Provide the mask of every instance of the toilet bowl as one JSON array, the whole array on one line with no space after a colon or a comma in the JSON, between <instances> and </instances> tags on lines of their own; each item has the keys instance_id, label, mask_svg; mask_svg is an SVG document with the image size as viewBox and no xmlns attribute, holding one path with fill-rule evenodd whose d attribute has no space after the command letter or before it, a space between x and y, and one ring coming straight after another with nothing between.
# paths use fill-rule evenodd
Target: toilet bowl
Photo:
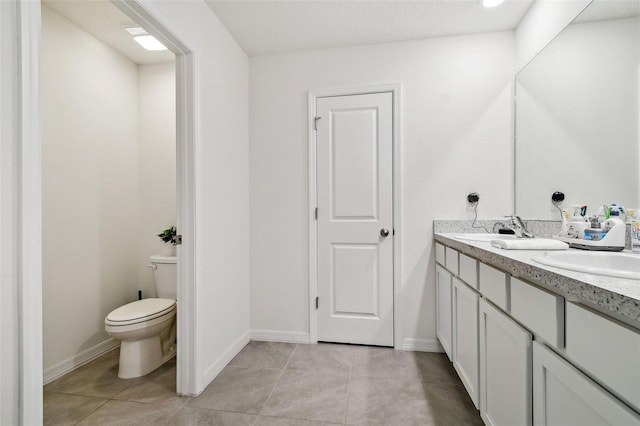
<instances>
[{"instance_id":1,"label":"toilet bowl","mask_svg":"<svg viewBox=\"0 0 640 426\"><path fill-rule=\"evenodd\" d=\"M150 265L153 269L157 292L159 297L144 299L129 303L114 310L105 318L105 330L110 336L121 341L118 377L126 379L140 377L153 371L175 355L176 351L176 317L177 303L175 299L176 283L176 256L152 256Z\"/></svg>"}]
</instances>

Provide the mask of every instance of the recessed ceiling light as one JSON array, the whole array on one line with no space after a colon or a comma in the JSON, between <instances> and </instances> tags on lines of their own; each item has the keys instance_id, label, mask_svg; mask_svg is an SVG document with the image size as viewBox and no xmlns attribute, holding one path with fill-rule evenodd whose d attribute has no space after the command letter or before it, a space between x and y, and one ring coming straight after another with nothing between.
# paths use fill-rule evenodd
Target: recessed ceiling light
<instances>
[{"instance_id":1,"label":"recessed ceiling light","mask_svg":"<svg viewBox=\"0 0 640 426\"><path fill-rule=\"evenodd\" d=\"M152 51L158 51L167 50L167 48L154 37L146 32L147 31L140 27L125 27L125 29L134 39L138 43L147 50Z\"/></svg>"},{"instance_id":2,"label":"recessed ceiling light","mask_svg":"<svg viewBox=\"0 0 640 426\"><path fill-rule=\"evenodd\" d=\"M150 35L143 35L134 37L134 40L140 44L144 49L151 51L158 51L167 50L167 48L154 37Z\"/></svg>"},{"instance_id":3,"label":"recessed ceiling light","mask_svg":"<svg viewBox=\"0 0 640 426\"><path fill-rule=\"evenodd\" d=\"M497 6L503 3L506 0L482 0L482 5L486 8L492 8Z\"/></svg>"}]
</instances>

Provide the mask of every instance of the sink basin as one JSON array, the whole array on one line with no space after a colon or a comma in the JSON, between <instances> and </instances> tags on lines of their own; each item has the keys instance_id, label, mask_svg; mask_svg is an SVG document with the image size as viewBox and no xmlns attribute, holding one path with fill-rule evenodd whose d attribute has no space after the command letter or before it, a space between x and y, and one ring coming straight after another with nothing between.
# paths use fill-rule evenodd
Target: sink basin
<instances>
[{"instance_id":1,"label":"sink basin","mask_svg":"<svg viewBox=\"0 0 640 426\"><path fill-rule=\"evenodd\" d=\"M589 252L547 252L540 256L531 258L536 262L549 266L581 272L614 277L640 280L640 256L621 253Z\"/></svg>"},{"instance_id":2,"label":"sink basin","mask_svg":"<svg viewBox=\"0 0 640 426\"><path fill-rule=\"evenodd\" d=\"M489 242L494 239L515 239L516 236L512 234L498 234L476 233L468 233L466 234L462 234L454 235L454 238L461 240L483 242Z\"/></svg>"}]
</instances>

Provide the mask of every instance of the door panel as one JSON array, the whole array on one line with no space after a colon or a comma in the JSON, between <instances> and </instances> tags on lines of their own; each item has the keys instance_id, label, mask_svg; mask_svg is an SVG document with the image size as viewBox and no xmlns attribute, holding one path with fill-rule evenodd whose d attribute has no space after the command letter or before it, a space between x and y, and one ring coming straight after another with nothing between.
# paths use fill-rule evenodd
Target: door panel
<instances>
[{"instance_id":1,"label":"door panel","mask_svg":"<svg viewBox=\"0 0 640 426\"><path fill-rule=\"evenodd\" d=\"M331 136L332 152L331 164L332 180L332 220L376 220L378 211L377 152L377 108L352 110L333 111L331 116L333 131Z\"/></svg>"},{"instance_id":2,"label":"door panel","mask_svg":"<svg viewBox=\"0 0 640 426\"><path fill-rule=\"evenodd\" d=\"M332 278L333 305L335 310L331 315L378 317L378 279L377 275L378 267L378 245L353 245L333 244L333 261L334 271Z\"/></svg>"},{"instance_id":3,"label":"door panel","mask_svg":"<svg viewBox=\"0 0 640 426\"><path fill-rule=\"evenodd\" d=\"M325 341L393 346L393 266L392 101L392 93L372 94L321 98L317 100L318 129L316 134L317 148L318 240L318 340ZM389 230L388 237L381 234L382 228Z\"/></svg>"}]
</instances>

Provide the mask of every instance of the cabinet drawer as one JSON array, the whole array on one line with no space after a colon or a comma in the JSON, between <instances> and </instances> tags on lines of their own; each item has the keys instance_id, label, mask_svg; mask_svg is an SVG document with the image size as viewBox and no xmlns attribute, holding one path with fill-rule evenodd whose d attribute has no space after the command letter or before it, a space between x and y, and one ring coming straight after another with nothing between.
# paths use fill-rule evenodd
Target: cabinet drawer
<instances>
[{"instance_id":1,"label":"cabinet drawer","mask_svg":"<svg viewBox=\"0 0 640 426\"><path fill-rule=\"evenodd\" d=\"M446 247L446 254L445 258L446 264L446 268L455 275L458 275L458 252L455 250L448 247Z\"/></svg>"},{"instance_id":2,"label":"cabinet drawer","mask_svg":"<svg viewBox=\"0 0 640 426\"><path fill-rule=\"evenodd\" d=\"M468 285L475 289L478 289L478 261L461 253L459 255L459 277Z\"/></svg>"},{"instance_id":3,"label":"cabinet drawer","mask_svg":"<svg viewBox=\"0 0 640 426\"><path fill-rule=\"evenodd\" d=\"M444 266L445 266L445 246L439 243L435 243L436 251L436 262Z\"/></svg>"},{"instance_id":4,"label":"cabinet drawer","mask_svg":"<svg viewBox=\"0 0 640 426\"><path fill-rule=\"evenodd\" d=\"M492 301L497 306L506 311L509 311L509 276L505 273L480 262L479 271L479 288L482 295Z\"/></svg>"},{"instance_id":5,"label":"cabinet drawer","mask_svg":"<svg viewBox=\"0 0 640 426\"><path fill-rule=\"evenodd\" d=\"M628 403L637 410L640 410L640 332L606 318L597 313L572 303L566 303L566 356L613 393Z\"/></svg>"},{"instance_id":6,"label":"cabinet drawer","mask_svg":"<svg viewBox=\"0 0 640 426\"><path fill-rule=\"evenodd\" d=\"M510 281L510 312L513 317L547 342L552 345L558 348L564 347L564 298L512 277Z\"/></svg>"}]
</instances>

